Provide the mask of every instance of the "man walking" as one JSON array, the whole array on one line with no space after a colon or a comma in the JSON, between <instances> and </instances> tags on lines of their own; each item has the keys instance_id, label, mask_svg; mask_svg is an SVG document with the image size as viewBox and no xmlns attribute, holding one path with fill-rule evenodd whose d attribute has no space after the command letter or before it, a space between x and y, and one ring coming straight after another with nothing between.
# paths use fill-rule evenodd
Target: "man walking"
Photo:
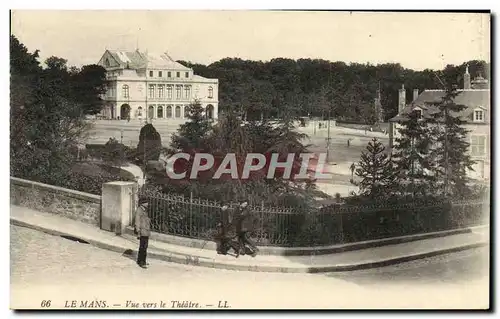
<instances>
[{"instance_id":1,"label":"man walking","mask_svg":"<svg viewBox=\"0 0 500 319\"><path fill-rule=\"evenodd\" d=\"M135 232L138 236L139 242L139 247L137 261L138 265L143 268L147 268L147 261L146 263L148 243L150 234L150 225L151 221L148 215L148 200L144 198L139 200L139 206L137 209L135 219Z\"/></svg>"},{"instance_id":2,"label":"man walking","mask_svg":"<svg viewBox=\"0 0 500 319\"><path fill-rule=\"evenodd\" d=\"M248 208L248 202L242 202L239 208L239 213L237 217L236 224L236 231L238 239L239 247L239 252L237 252L237 258L241 254L245 254L245 245L248 244L253 252L252 256L255 256L258 251L256 245L249 237L249 233L253 230L254 222L253 217Z\"/></svg>"}]
</instances>

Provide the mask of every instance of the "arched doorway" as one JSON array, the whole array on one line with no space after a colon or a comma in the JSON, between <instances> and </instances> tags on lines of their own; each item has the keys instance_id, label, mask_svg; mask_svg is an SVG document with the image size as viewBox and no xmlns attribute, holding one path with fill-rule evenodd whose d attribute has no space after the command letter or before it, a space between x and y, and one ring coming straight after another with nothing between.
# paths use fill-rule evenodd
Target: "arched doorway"
<instances>
[{"instance_id":1,"label":"arched doorway","mask_svg":"<svg viewBox=\"0 0 500 319\"><path fill-rule=\"evenodd\" d=\"M142 108L140 105L137 110L137 117L141 119L142 119L143 114L142 113Z\"/></svg>"},{"instance_id":2,"label":"arched doorway","mask_svg":"<svg viewBox=\"0 0 500 319\"><path fill-rule=\"evenodd\" d=\"M120 108L120 119L124 119L124 120L129 118L130 116L130 105L126 104L122 104Z\"/></svg>"},{"instance_id":3,"label":"arched doorway","mask_svg":"<svg viewBox=\"0 0 500 319\"><path fill-rule=\"evenodd\" d=\"M181 108L178 104L175 108L175 118L180 118L181 116Z\"/></svg>"},{"instance_id":4,"label":"arched doorway","mask_svg":"<svg viewBox=\"0 0 500 319\"><path fill-rule=\"evenodd\" d=\"M149 119L153 119L154 117L154 107L152 104L150 107L149 105L148 112L148 117Z\"/></svg>"},{"instance_id":5,"label":"arched doorway","mask_svg":"<svg viewBox=\"0 0 500 319\"><path fill-rule=\"evenodd\" d=\"M213 119L214 115L214 106L210 104L208 105L207 105L205 113L207 118L209 119Z\"/></svg>"},{"instance_id":6,"label":"arched doorway","mask_svg":"<svg viewBox=\"0 0 500 319\"><path fill-rule=\"evenodd\" d=\"M166 117L168 118L172 118L172 106L170 105L168 105L166 109Z\"/></svg>"},{"instance_id":7,"label":"arched doorway","mask_svg":"<svg viewBox=\"0 0 500 319\"><path fill-rule=\"evenodd\" d=\"M157 118L163 118L163 107L161 104L159 107L158 105L157 112Z\"/></svg>"}]
</instances>

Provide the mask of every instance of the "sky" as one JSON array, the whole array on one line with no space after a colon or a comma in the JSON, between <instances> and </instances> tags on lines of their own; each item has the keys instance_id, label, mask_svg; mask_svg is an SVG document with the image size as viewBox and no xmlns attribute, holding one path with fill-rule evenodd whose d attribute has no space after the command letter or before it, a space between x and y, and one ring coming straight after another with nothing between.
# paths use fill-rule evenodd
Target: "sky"
<instances>
[{"instance_id":1,"label":"sky","mask_svg":"<svg viewBox=\"0 0 500 319\"><path fill-rule=\"evenodd\" d=\"M11 12L11 32L32 51L39 48L42 61L51 55L68 59L68 64L78 66L97 63L106 49L139 50L159 53L166 52L175 59L207 64L229 57L265 61L279 57L296 59L303 58L321 59L336 61L377 64L382 63L400 63L405 67L417 70L442 68L448 64L458 64L475 59L490 61L490 15L477 13L344 12L312 11L180 11L166 10L144 11L68 11L15 11Z\"/></svg>"}]
</instances>

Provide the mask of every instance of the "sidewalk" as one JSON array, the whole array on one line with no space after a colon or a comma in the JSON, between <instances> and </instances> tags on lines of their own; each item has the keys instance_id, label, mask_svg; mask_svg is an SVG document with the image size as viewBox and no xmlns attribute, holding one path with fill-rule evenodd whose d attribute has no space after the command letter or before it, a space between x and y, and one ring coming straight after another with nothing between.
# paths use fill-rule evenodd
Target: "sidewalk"
<instances>
[{"instance_id":1,"label":"sidewalk","mask_svg":"<svg viewBox=\"0 0 500 319\"><path fill-rule=\"evenodd\" d=\"M345 271L378 267L482 246L489 244L489 227L475 227L472 232L410 242L380 247L324 255L308 256L285 256L259 255L254 258L247 256L238 257L218 255L215 251L169 244L157 241L150 241L148 252L149 258L185 264L224 269L269 272L293 272L308 273ZM118 236L110 232L101 230L97 227L66 218L51 214L37 211L23 207L11 205L11 224L30 228L55 235L64 235L74 237L85 241L97 247L121 253L136 254L139 242L131 235Z\"/></svg>"}]
</instances>

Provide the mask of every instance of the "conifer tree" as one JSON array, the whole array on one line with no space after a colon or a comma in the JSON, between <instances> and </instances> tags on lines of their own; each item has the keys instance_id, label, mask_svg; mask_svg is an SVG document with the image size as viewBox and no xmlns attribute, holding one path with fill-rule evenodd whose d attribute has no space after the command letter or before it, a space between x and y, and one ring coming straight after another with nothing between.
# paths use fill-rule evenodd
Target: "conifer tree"
<instances>
[{"instance_id":1,"label":"conifer tree","mask_svg":"<svg viewBox=\"0 0 500 319\"><path fill-rule=\"evenodd\" d=\"M433 140L432 131L429 127L425 118L420 118L419 112L414 111L409 114L409 119L401 123L402 127L399 129L400 137L396 138L396 143L393 151L392 158L397 176L396 184L398 192L403 194L424 195L433 191L434 187L434 180L432 176L427 173L432 168L432 164L430 160L430 148Z\"/></svg>"},{"instance_id":2,"label":"conifer tree","mask_svg":"<svg viewBox=\"0 0 500 319\"><path fill-rule=\"evenodd\" d=\"M373 138L366 147L366 151L363 151L355 173L359 177L361 178L361 181L355 183L360 189L360 194L375 199L385 197L391 192L389 192L394 182L395 176L392 160L386 152L384 146L377 138Z\"/></svg>"},{"instance_id":3,"label":"conifer tree","mask_svg":"<svg viewBox=\"0 0 500 319\"><path fill-rule=\"evenodd\" d=\"M467 141L468 130L463 125L465 122L462 117L462 113L467 107L454 102L455 98L461 93L457 91L456 86L450 86L445 90L445 94L439 102L433 103L437 110L433 115L431 121L434 125L434 135L436 138L436 143L431 154L435 161L435 166L433 170L435 178L439 181L442 186L442 192L446 195L458 196L465 195L468 189L468 184L467 169L471 170L474 163L469 153L469 148L470 144Z\"/></svg>"},{"instance_id":4,"label":"conifer tree","mask_svg":"<svg viewBox=\"0 0 500 319\"><path fill-rule=\"evenodd\" d=\"M173 135L171 145L174 152L181 150L184 151L191 152L194 150L201 150L205 146L207 137L212 128L211 120L210 120L205 116L203 108L198 100L192 103L185 112L188 119L186 122L181 125L176 134Z\"/></svg>"}]
</instances>

